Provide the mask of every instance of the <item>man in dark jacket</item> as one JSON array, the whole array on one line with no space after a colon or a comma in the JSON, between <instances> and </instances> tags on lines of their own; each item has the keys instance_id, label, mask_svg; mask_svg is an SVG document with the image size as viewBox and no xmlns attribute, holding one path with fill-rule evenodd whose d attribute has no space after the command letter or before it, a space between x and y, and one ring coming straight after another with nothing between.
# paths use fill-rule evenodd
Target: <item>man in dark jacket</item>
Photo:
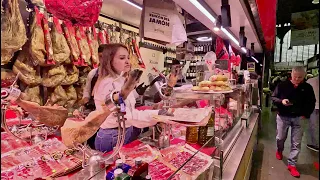
<instances>
[{"instance_id":1,"label":"man in dark jacket","mask_svg":"<svg viewBox=\"0 0 320 180\"><path fill-rule=\"evenodd\" d=\"M289 127L291 127L291 149L290 154L288 158L288 169L293 177L299 177L300 175L296 168L296 165L301 148L301 143L303 132L302 126L304 121L309 118L315 107L315 103L316 101L314 92L312 86L304 81L304 78L306 74L304 67L293 67L291 74L291 80L284 81L279 84L274 91L272 96L272 100L278 109L277 122L277 146L276 159L282 160L283 156L282 153L284 149L284 145L287 135Z\"/></svg>"}]
</instances>

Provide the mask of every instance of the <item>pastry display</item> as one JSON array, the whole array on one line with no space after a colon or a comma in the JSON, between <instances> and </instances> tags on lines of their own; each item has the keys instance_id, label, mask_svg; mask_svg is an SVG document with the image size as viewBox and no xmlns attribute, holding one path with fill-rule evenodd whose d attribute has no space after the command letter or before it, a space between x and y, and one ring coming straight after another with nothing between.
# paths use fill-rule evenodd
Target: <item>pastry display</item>
<instances>
[{"instance_id":1,"label":"pastry display","mask_svg":"<svg viewBox=\"0 0 320 180\"><path fill-rule=\"evenodd\" d=\"M209 81L202 81L196 86L192 87L192 91L203 91L201 92L213 91L217 92L222 91L228 91L232 90L232 89L229 84L228 79L229 78L225 75L214 75L209 78Z\"/></svg>"}]
</instances>

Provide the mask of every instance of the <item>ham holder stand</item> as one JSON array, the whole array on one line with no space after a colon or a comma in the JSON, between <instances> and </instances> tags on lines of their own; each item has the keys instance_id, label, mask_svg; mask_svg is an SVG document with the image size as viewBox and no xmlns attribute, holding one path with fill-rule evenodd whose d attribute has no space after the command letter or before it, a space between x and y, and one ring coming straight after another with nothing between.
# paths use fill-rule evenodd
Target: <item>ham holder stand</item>
<instances>
[{"instance_id":1,"label":"ham holder stand","mask_svg":"<svg viewBox=\"0 0 320 180\"><path fill-rule=\"evenodd\" d=\"M26 141L31 144L36 144L42 141L43 141L47 140L47 136L51 134L53 134L58 130L59 126L49 127L45 125L40 123L36 120L33 118L31 118L31 122L26 125L24 125L20 122L22 122L23 114L12 106L11 102L10 102L14 96L19 96L20 92L21 91L14 87L18 79L19 75L18 73L14 79L12 78L13 83L9 83L12 85L7 88L1 88L1 112L2 116L1 121L1 126L5 131L5 132L14 137L21 140ZM6 114L7 110L13 110L17 112L18 120L19 118L19 123L15 124L11 127L9 127L7 123Z\"/></svg>"}]
</instances>

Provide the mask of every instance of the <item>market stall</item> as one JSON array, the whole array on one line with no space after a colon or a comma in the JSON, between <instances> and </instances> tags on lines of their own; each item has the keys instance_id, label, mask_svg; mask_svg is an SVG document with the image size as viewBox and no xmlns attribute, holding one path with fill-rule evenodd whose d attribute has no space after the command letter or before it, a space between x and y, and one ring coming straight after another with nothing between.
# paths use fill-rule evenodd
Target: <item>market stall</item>
<instances>
[{"instance_id":1,"label":"market stall","mask_svg":"<svg viewBox=\"0 0 320 180\"><path fill-rule=\"evenodd\" d=\"M233 43L226 46L222 38L215 35L212 41L204 43L193 43L191 50L196 58L179 58L175 53L187 52L187 45L177 47L173 45L168 46L155 39L144 40L136 27L129 22L106 15L98 17L103 1L92 1L97 9L88 10L88 5L78 7L78 14L86 18L81 19L73 14L59 14L59 3L53 3L48 0L44 4L37 1L28 1L27 9L30 14L28 22L25 27L20 11L18 0L9 0L4 9L7 20L3 27L19 25L19 41L13 49L12 45L17 39L14 32L8 30L2 37L7 37L6 41L2 41L2 65L12 64L12 69L2 70L1 91L2 119L1 150L1 179L32 179L43 178L90 179L150 179L154 180L169 179L233 179L246 177L250 169L252 149L256 141L257 123L259 116L258 108L252 104L252 93L257 84L246 77L243 84L238 84L232 73L232 69L237 69L241 61L239 48ZM164 76L184 72L191 81L185 81L168 93L167 89L170 78L162 85L159 92L162 99L162 105L158 114L151 117L159 123L140 135L138 139L124 146L125 132L125 122L123 109L116 108L118 128L117 144L111 152L103 153L91 149L86 144L90 131L89 122L104 122L106 116L112 112L108 110L101 112L95 111L84 117L71 115L79 106L87 75L90 70L97 67L99 62L98 45L116 42L124 44L129 48L131 66L135 69L128 75L137 79L142 78L140 73L151 74ZM170 63L178 58L183 66L192 62L190 69L173 71L170 67ZM83 136L73 137L76 127L84 127ZM117 2L109 5L123 10L121 3ZM164 54L166 56L156 56L154 51ZM159 57L156 64L150 57ZM185 9L177 17L183 17ZM88 14L79 13L87 10Z\"/></svg>"}]
</instances>

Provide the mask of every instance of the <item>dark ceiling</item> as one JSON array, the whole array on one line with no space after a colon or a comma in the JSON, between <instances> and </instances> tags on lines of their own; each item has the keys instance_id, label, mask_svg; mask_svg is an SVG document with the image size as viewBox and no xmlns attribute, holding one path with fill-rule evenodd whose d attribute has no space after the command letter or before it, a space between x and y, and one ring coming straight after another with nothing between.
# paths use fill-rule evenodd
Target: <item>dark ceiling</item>
<instances>
[{"instance_id":1,"label":"dark ceiling","mask_svg":"<svg viewBox=\"0 0 320 180\"><path fill-rule=\"evenodd\" d=\"M298 12L306 11L311 10L317 9L319 8L319 4L312 4L312 0L278 0L277 15L277 24L281 24L290 23L291 21L291 13Z\"/></svg>"},{"instance_id":2,"label":"dark ceiling","mask_svg":"<svg viewBox=\"0 0 320 180\"><path fill-rule=\"evenodd\" d=\"M186 14L186 31L189 39L194 42L198 42L195 40L199 37L211 37L213 33L209 31L209 29L196 19L192 16L186 12L184 11Z\"/></svg>"}]
</instances>

